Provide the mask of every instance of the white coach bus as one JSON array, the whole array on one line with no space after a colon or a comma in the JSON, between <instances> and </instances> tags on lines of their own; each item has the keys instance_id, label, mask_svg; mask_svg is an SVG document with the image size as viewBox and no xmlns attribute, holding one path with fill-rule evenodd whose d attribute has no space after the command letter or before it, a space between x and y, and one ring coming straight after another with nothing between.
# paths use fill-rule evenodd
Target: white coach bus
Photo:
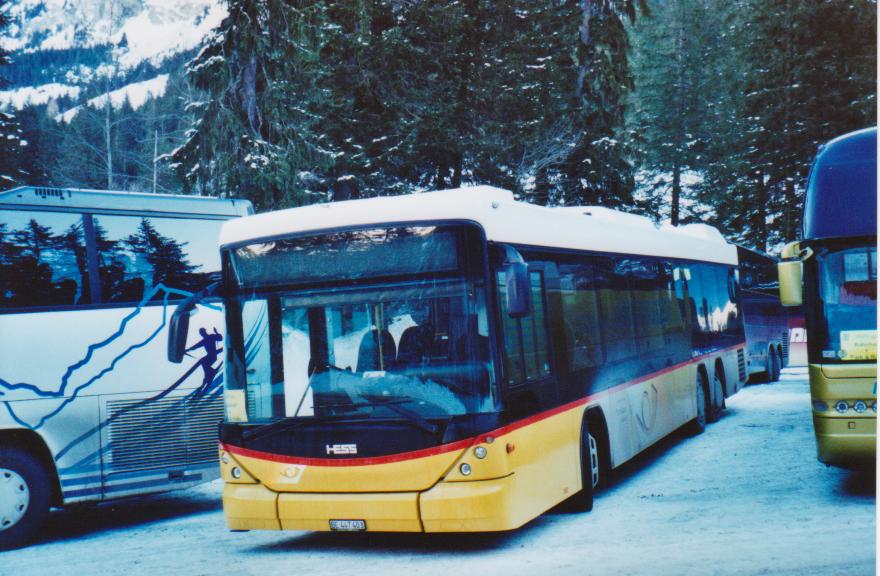
<instances>
[{"instance_id":1,"label":"white coach bus","mask_svg":"<svg viewBox=\"0 0 880 576\"><path fill-rule=\"evenodd\" d=\"M50 507L188 487L219 475L216 460L217 424L222 418L222 357L224 321L220 304L199 304L186 362L179 365L166 362L167 327L172 310L181 301L210 283L220 268L217 239L223 221L253 213L250 202L199 197L32 187L22 187L0 193L0 549L19 546L37 533Z\"/></svg>"}]
</instances>

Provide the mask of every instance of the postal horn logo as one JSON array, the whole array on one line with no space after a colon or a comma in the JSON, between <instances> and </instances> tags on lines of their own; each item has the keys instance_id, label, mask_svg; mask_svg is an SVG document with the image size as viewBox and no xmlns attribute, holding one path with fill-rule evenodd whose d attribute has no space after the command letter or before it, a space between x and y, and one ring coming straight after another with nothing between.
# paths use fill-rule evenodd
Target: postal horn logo
<instances>
[{"instance_id":1,"label":"postal horn logo","mask_svg":"<svg viewBox=\"0 0 880 576\"><path fill-rule=\"evenodd\" d=\"M346 455L357 454L357 444L334 444L332 445L326 445L326 452L329 456L330 454L337 455Z\"/></svg>"}]
</instances>

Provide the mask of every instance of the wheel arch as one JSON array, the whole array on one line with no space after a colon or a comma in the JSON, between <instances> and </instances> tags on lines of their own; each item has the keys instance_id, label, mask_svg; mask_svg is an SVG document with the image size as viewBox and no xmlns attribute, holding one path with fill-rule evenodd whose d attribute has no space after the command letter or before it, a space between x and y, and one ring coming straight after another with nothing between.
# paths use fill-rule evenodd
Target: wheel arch
<instances>
[{"instance_id":1,"label":"wheel arch","mask_svg":"<svg viewBox=\"0 0 880 576\"><path fill-rule=\"evenodd\" d=\"M33 430L23 429L0 429L0 446L12 446L28 452L37 458L40 463L44 466L49 476L51 491L51 505L60 506L63 500L57 468L48 446L41 435Z\"/></svg>"}]
</instances>

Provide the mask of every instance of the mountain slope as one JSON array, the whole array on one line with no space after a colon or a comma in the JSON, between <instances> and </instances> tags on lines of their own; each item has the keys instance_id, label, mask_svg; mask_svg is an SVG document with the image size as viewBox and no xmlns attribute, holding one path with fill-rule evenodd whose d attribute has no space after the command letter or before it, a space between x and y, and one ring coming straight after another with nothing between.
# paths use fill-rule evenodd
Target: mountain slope
<instances>
[{"instance_id":1,"label":"mountain slope","mask_svg":"<svg viewBox=\"0 0 880 576\"><path fill-rule=\"evenodd\" d=\"M109 81L111 90L125 90L127 85L149 81L166 75L181 65L179 55L194 50L227 14L225 2L220 0L20 0L11 4L9 14L12 23L1 42L12 54L12 64L2 72L10 84L0 95L0 107L20 109L28 105L41 105L65 97L69 109L79 104L79 96L95 98L95 82L100 80L103 87Z\"/></svg>"}]
</instances>

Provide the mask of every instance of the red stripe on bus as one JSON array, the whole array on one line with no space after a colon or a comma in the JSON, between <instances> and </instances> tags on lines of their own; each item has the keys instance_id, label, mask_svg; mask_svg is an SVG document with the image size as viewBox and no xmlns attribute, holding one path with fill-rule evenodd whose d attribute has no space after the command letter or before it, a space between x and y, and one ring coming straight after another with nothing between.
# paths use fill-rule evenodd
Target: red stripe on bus
<instances>
[{"instance_id":1,"label":"red stripe on bus","mask_svg":"<svg viewBox=\"0 0 880 576\"><path fill-rule=\"evenodd\" d=\"M721 350L695 357L689 360L618 385L613 387L522 419L494 430L450 443L434 447L390 455L360 458L333 459L325 458L300 457L274 454L220 443L220 448L236 455L281 463L298 465L335 467L386 464L428 457L466 448L473 444L483 441L490 436L501 436L583 405L616 391L622 390L704 360L709 357L742 348L745 344L741 343Z\"/></svg>"}]
</instances>

